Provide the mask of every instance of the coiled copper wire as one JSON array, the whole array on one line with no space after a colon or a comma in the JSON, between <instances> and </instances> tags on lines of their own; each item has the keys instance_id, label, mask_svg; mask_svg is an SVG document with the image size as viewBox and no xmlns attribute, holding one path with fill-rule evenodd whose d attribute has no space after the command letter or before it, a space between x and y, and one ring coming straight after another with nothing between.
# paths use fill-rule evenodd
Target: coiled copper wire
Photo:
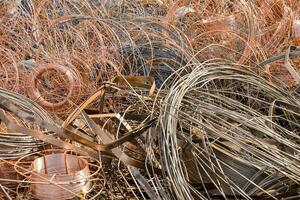
<instances>
[{"instance_id":1,"label":"coiled copper wire","mask_svg":"<svg viewBox=\"0 0 300 200\"><path fill-rule=\"evenodd\" d=\"M51 154L40 157L33 161L32 166L31 178L30 179L32 182L31 186L31 191L34 197L38 199L45 200L70 199L74 197L78 194L86 194L91 186L88 177L90 176L90 172L87 161L77 156L64 153L57 153L55 154Z\"/></svg>"},{"instance_id":2,"label":"coiled copper wire","mask_svg":"<svg viewBox=\"0 0 300 200\"><path fill-rule=\"evenodd\" d=\"M38 67L41 67L35 72L31 81L31 86L28 91L30 97L35 100L44 108L51 111L58 111L67 107L74 98L78 92L80 92L80 80L78 76L70 69L64 66L60 65L46 64ZM50 74L45 81L43 77L48 74L46 73L50 73ZM54 96L59 94L64 95L63 98L59 96ZM54 100L49 98L53 97ZM53 87L52 84L56 84ZM40 90L44 89L44 91Z\"/></svg>"}]
</instances>

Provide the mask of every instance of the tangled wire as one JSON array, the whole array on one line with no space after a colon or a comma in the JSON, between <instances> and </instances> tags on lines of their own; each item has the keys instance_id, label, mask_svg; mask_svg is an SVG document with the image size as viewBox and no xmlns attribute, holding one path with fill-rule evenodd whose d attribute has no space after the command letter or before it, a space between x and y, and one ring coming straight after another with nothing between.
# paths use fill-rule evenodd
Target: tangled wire
<instances>
[{"instance_id":1,"label":"tangled wire","mask_svg":"<svg viewBox=\"0 0 300 200\"><path fill-rule=\"evenodd\" d=\"M298 87L300 83L299 66L300 23L299 19L300 3L296 0L227 0L223 1L167 0L103 0L42 0L0 0L0 197L6 199L209 199L298 199L300 186L299 167L299 133L300 99Z\"/></svg>"}]
</instances>

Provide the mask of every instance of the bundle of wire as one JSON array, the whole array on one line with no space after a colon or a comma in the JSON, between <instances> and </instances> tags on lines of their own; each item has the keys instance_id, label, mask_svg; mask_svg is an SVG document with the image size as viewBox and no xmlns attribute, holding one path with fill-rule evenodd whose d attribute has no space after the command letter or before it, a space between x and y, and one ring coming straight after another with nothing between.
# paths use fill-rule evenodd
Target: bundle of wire
<instances>
[{"instance_id":1,"label":"bundle of wire","mask_svg":"<svg viewBox=\"0 0 300 200\"><path fill-rule=\"evenodd\" d=\"M154 151L147 151L150 163L159 162L166 177L163 181L153 181L160 194L169 198L184 199L217 199L221 198L244 199L253 199L257 198L276 199L285 197L298 196L299 180L298 156L299 152L298 136L299 124L297 120L299 116L299 93L288 93L285 88L279 87L263 78L263 76L237 65L230 65L220 62L187 66L193 69L175 81L168 91L161 91L157 94L165 96L160 107L159 127L157 133L159 157L152 155ZM149 148L153 146L155 135L150 135L148 139Z\"/></svg>"}]
</instances>

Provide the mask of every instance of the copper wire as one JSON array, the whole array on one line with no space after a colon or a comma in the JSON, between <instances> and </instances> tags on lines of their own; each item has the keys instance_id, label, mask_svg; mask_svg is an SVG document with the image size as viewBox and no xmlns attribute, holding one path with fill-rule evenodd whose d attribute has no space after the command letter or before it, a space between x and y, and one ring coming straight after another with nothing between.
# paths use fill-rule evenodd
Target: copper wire
<instances>
[{"instance_id":1,"label":"copper wire","mask_svg":"<svg viewBox=\"0 0 300 200\"><path fill-rule=\"evenodd\" d=\"M107 0L103 1L85 0L33 0L11 1L0 1L0 88L0 107L0 198L17 199L155 199L275 199L298 198L299 184L299 90L295 77L299 77L299 0L176 0Z\"/></svg>"},{"instance_id":2,"label":"copper wire","mask_svg":"<svg viewBox=\"0 0 300 200\"><path fill-rule=\"evenodd\" d=\"M81 92L79 87L82 80L78 79L78 77L69 69L65 67L60 65L47 64L45 65L40 65L38 70L35 73L32 78L31 88L29 88L28 93L31 98L37 102L46 109L51 110L58 110L62 108L62 107L66 107L70 105L70 103L76 94ZM53 83L56 85L52 86L53 90L63 90L60 92L55 92L49 91L50 88L46 91L48 94L52 92L54 94L58 96L53 98L58 99L59 95L63 96L66 92L66 95L60 101L56 102L51 102L43 96L41 90L40 92L39 84L43 84L44 81L48 87ZM51 74L47 76L48 80L43 80L43 75L49 73ZM66 76L66 81L59 76ZM65 90L59 87L67 87ZM55 72L52 75L51 72ZM63 86L59 86L60 83ZM77 101L74 98L73 101Z\"/></svg>"},{"instance_id":3,"label":"copper wire","mask_svg":"<svg viewBox=\"0 0 300 200\"><path fill-rule=\"evenodd\" d=\"M66 154L60 153L62 154L52 154L41 157L33 161L32 166L32 174L30 180L34 182L41 182L39 183L31 183L31 190L35 198L40 199L46 199L50 200L59 199L69 199L73 198L76 194L81 193L86 194L90 187L89 182L86 178L90 176L90 174L87 161L73 155Z\"/></svg>"}]
</instances>

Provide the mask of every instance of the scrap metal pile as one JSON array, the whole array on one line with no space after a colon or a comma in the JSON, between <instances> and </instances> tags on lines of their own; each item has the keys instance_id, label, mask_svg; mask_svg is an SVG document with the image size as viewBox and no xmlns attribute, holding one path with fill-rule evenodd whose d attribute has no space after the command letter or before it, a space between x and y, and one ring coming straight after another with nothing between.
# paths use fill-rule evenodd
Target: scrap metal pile
<instances>
[{"instance_id":1,"label":"scrap metal pile","mask_svg":"<svg viewBox=\"0 0 300 200\"><path fill-rule=\"evenodd\" d=\"M0 0L0 199L39 199L43 200L74 199L226 199L300 199L300 71L300 2L296 0L111 0Z\"/></svg>"}]
</instances>

